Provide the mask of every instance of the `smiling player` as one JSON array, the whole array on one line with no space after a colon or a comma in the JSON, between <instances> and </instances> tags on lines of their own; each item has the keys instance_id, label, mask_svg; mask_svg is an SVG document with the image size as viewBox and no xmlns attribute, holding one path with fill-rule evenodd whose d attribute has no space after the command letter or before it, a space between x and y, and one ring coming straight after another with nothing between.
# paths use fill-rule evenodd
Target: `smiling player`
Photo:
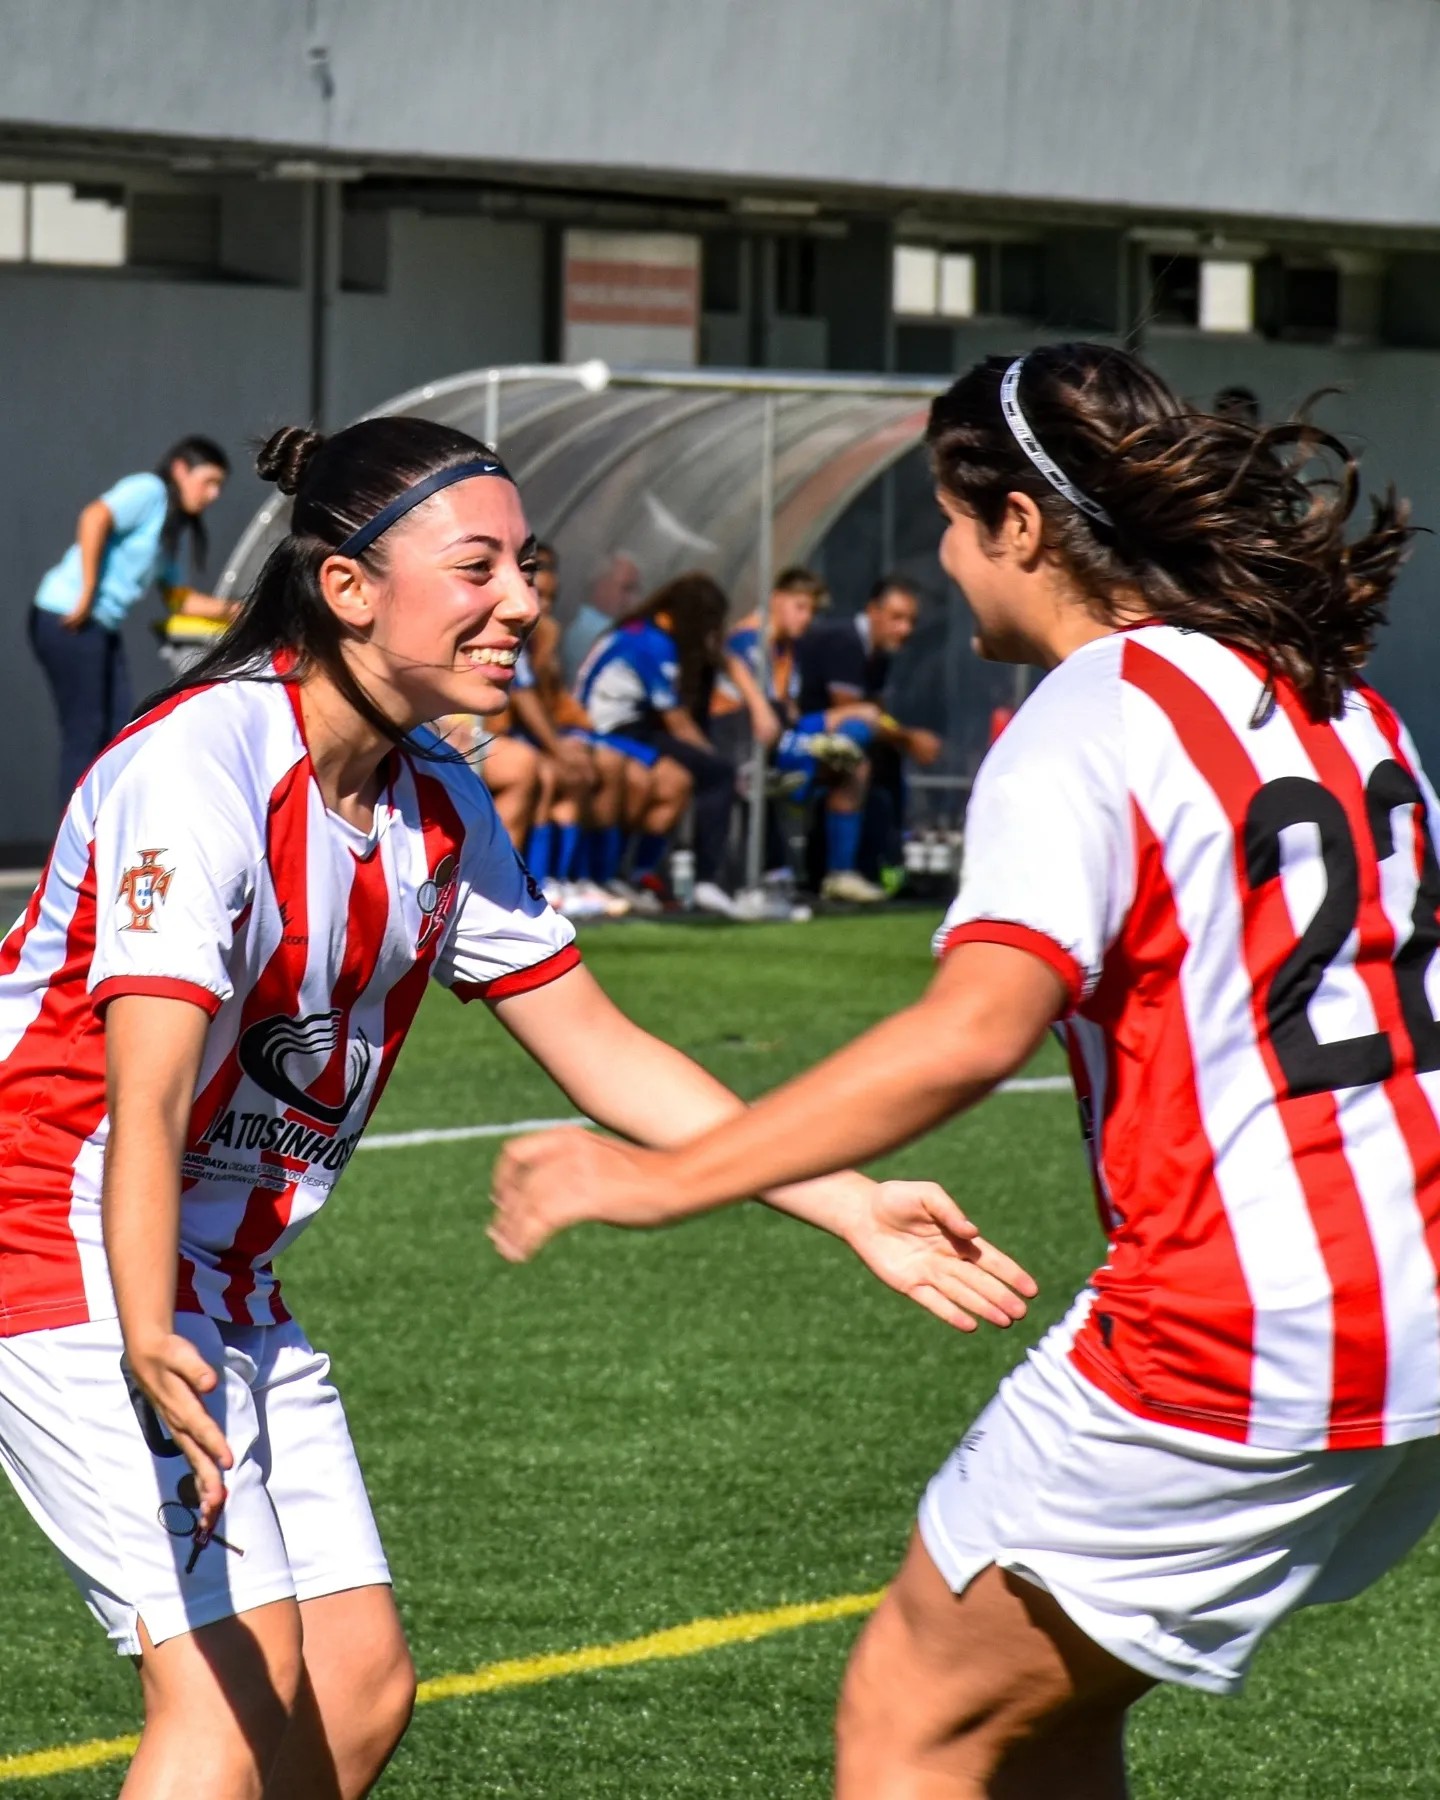
<instances>
[{"instance_id":1,"label":"smiling player","mask_svg":"<svg viewBox=\"0 0 1440 1800\"><path fill-rule=\"evenodd\" d=\"M306 1800L366 1793L407 1724L415 1683L381 1547L328 1363L291 1318L272 1264L329 1197L379 1099L429 978L488 1006L584 1111L648 1143L694 1134L741 1105L706 1073L623 1018L580 966L571 928L545 906L505 837L488 794L461 762L408 734L442 713L492 714L502 707L537 606L529 577L533 545L517 492L499 461L476 441L429 421L384 417L325 438L294 427L275 434L256 466L295 500L291 520L230 633L195 671L111 744L75 791L38 891L0 955L0 1460L117 1647L139 1659L146 1723L124 1790L128 1800L202 1794L209 1800ZM842 1235L881 1277L954 1323L1010 1322L1034 1286L928 1184L874 1184L853 1175L771 1194L771 1203Z\"/></svg>"}]
</instances>

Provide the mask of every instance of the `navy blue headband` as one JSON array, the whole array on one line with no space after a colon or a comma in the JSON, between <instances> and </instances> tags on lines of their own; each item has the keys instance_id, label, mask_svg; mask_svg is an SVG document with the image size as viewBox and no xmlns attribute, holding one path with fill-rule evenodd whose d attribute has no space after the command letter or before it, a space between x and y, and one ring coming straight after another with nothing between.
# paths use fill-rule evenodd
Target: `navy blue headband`
<instances>
[{"instance_id":1,"label":"navy blue headband","mask_svg":"<svg viewBox=\"0 0 1440 1800\"><path fill-rule=\"evenodd\" d=\"M500 476L508 480L512 478L502 464L493 458L483 456L462 464L437 471L404 491L337 547L335 554L353 557L360 555L381 535L413 508L435 493L456 482L480 476Z\"/></svg>"}]
</instances>

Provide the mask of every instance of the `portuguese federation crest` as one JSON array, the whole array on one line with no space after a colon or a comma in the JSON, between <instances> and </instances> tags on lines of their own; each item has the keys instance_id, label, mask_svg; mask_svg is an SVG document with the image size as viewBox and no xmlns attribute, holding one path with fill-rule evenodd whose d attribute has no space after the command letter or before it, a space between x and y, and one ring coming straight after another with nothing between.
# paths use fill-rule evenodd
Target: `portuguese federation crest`
<instances>
[{"instance_id":1,"label":"portuguese federation crest","mask_svg":"<svg viewBox=\"0 0 1440 1800\"><path fill-rule=\"evenodd\" d=\"M122 902L129 908L130 918L120 929L153 932L152 917L166 896L175 872L162 866L158 859L163 853L163 847L139 850L139 863L123 871L120 881L116 902Z\"/></svg>"}]
</instances>

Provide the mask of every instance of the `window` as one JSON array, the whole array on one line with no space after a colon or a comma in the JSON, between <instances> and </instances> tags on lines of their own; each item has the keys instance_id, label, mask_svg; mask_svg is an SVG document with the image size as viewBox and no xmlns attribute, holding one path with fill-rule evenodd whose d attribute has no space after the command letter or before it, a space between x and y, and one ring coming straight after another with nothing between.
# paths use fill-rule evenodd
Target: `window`
<instances>
[{"instance_id":1,"label":"window","mask_svg":"<svg viewBox=\"0 0 1440 1800\"><path fill-rule=\"evenodd\" d=\"M0 182L0 261L87 266L120 266L126 261L126 211L123 190L111 187L89 187L59 182Z\"/></svg>"},{"instance_id":2,"label":"window","mask_svg":"<svg viewBox=\"0 0 1440 1800\"><path fill-rule=\"evenodd\" d=\"M1251 262L1233 257L1206 257L1181 251L1164 250L1149 253L1150 318L1153 323L1220 333L1248 332L1255 328L1255 277Z\"/></svg>"},{"instance_id":3,"label":"window","mask_svg":"<svg viewBox=\"0 0 1440 1800\"><path fill-rule=\"evenodd\" d=\"M899 244L894 251L892 298L896 314L918 317L960 319L971 318L978 311L976 257L968 251L943 251L930 246Z\"/></svg>"},{"instance_id":4,"label":"window","mask_svg":"<svg viewBox=\"0 0 1440 1800\"><path fill-rule=\"evenodd\" d=\"M1200 267L1198 322L1202 330L1214 332L1250 332L1254 327L1254 271L1248 261L1204 259Z\"/></svg>"},{"instance_id":5,"label":"window","mask_svg":"<svg viewBox=\"0 0 1440 1800\"><path fill-rule=\"evenodd\" d=\"M781 317L811 318L816 316L816 244L811 237L781 237L774 240L774 312Z\"/></svg>"},{"instance_id":6,"label":"window","mask_svg":"<svg viewBox=\"0 0 1440 1800\"><path fill-rule=\"evenodd\" d=\"M3 182L0 186L0 261L21 261L25 259L27 240L27 189L23 183Z\"/></svg>"},{"instance_id":7,"label":"window","mask_svg":"<svg viewBox=\"0 0 1440 1800\"><path fill-rule=\"evenodd\" d=\"M1165 252L1151 254L1149 258L1150 321L1160 325L1198 326L1200 319L1200 260L1197 256Z\"/></svg>"}]
</instances>

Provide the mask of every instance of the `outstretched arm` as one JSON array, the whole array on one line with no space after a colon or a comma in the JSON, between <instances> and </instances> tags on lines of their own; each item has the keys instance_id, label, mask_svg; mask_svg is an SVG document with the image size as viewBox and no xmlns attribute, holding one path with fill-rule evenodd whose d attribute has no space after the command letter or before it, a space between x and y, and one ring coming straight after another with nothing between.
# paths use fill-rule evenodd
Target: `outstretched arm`
<instances>
[{"instance_id":1,"label":"outstretched arm","mask_svg":"<svg viewBox=\"0 0 1440 1800\"><path fill-rule=\"evenodd\" d=\"M617 1008L582 967L539 989L496 1003L495 1014L583 1112L600 1124L658 1152L744 1120L745 1104L686 1055L644 1031ZM1024 1314L1023 1295L1034 1295L1034 1284L1013 1262L985 1242L944 1191L929 1183L876 1183L831 1164L823 1180L749 1185L728 1198L758 1193L770 1205L844 1238L880 1277L952 1323L968 1328L972 1315L1003 1326ZM534 1252L557 1225L533 1240L509 1236L503 1207L492 1234L503 1254L519 1258ZM676 1193L676 1204L611 1222L655 1224L697 1209ZM625 1147L575 1132L559 1134L560 1141L636 1155ZM599 1215L584 1211L564 1223Z\"/></svg>"},{"instance_id":2,"label":"outstretched arm","mask_svg":"<svg viewBox=\"0 0 1440 1800\"><path fill-rule=\"evenodd\" d=\"M498 1231L519 1253L528 1253L559 1229L583 1219L622 1224L654 1224L692 1214L748 1194L815 1177L892 1151L978 1101L1027 1060L1066 1001L1062 979L1046 962L1024 950L979 941L962 945L947 958L921 1001L874 1027L834 1056L734 1117L714 1120L703 1135L675 1150L647 1152L560 1132L518 1141L509 1147L497 1172Z\"/></svg>"}]
</instances>

